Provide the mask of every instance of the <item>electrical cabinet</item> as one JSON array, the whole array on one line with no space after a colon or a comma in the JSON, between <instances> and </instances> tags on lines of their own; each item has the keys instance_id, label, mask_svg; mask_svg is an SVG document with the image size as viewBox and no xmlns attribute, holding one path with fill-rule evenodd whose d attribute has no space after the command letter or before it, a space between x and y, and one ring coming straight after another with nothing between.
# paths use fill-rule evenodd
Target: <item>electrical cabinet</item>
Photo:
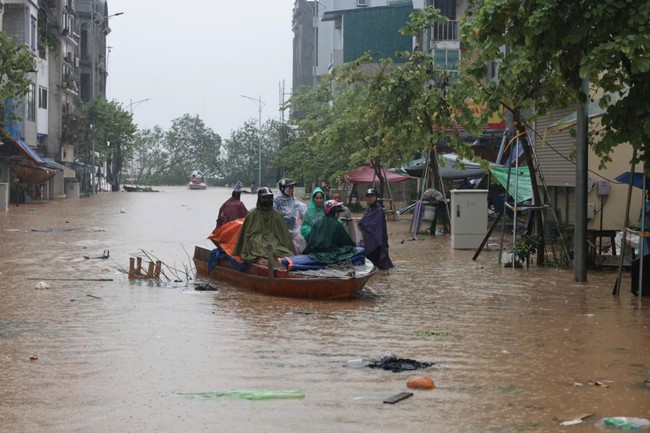
<instances>
[{"instance_id":1,"label":"electrical cabinet","mask_svg":"<svg viewBox=\"0 0 650 433\"><path fill-rule=\"evenodd\" d=\"M451 190L451 240L452 248L457 249L477 249L487 234L488 222L488 208L487 204L488 190L480 190L469 189L465 190Z\"/></svg>"}]
</instances>

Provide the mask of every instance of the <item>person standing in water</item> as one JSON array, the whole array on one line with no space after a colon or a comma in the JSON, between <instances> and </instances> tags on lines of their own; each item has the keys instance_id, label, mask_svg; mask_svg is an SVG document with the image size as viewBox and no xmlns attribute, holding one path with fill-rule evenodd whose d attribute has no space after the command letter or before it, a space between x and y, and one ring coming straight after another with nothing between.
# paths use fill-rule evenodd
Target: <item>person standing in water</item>
<instances>
[{"instance_id":1,"label":"person standing in water","mask_svg":"<svg viewBox=\"0 0 650 433\"><path fill-rule=\"evenodd\" d=\"M386 219L383 206L378 201L378 193L373 187L366 191L367 208L358 225L362 233L366 256L377 268L384 270L388 270L394 266L389 256L389 249Z\"/></svg>"}]
</instances>

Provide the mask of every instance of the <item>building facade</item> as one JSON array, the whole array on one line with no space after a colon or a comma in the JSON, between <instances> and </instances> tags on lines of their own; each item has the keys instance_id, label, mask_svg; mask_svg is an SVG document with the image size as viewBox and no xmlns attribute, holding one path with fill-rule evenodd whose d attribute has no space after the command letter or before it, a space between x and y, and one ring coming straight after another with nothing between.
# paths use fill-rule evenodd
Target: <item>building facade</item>
<instances>
[{"instance_id":1,"label":"building facade","mask_svg":"<svg viewBox=\"0 0 650 433\"><path fill-rule=\"evenodd\" d=\"M294 33L293 46L293 90L297 91L301 87L316 87L323 75L329 74L334 67L357 58L366 51L373 51L393 57L395 51L412 49L414 41L399 34L399 29L407 23L409 13L424 6L428 0L296 0L294 4L292 27Z\"/></svg>"},{"instance_id":2,"label":"building facade","mask_svg":"<svg viewBox=\"0 0 650 433\"><path fill-rule=\"evenodd\" d=\"M77 106L80 99L86 102L105 95L107 73L106 62L106 36L110 31L108 24L108 6L105 0L52 0L41 2L34 0L0 0L0 29L14 38L35 57L35 68L27 74L32 83L26 96L15 101L6 101L16 120L11 122L12 137L5 140L18 149L11 151L4 147L3 168L0 172L0 182L23 185L20 190L25 192L24 199L43 199L64 197L72 190L79 191L73 165L79 163L77 148L83 138L78 134L79 122ZM44 181L41 175L41 170L49 170L56 174ZM28 166L39 175L31 175L26 171ZM88 162L83 161L81 166L86 167ZM95 170L83 168L84 172Z\"/></svg>"}]
</instances>

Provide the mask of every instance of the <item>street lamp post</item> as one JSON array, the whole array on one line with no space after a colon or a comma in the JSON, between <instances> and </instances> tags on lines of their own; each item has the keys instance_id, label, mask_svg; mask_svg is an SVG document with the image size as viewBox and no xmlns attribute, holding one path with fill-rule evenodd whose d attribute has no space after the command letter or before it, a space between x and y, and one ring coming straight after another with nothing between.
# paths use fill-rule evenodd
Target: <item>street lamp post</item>
<instances>
[{"instance_id":1,"label":"street lamp post","mask_svg":"<svg viewBox=\"0 0 650 433\"><path fill-rule=\"evenodd\" d=\"M131 114L133 114L133 106L151 100L151 98L146 98L140 100L134 101L131 99L130 98L130 102L128 105L130 113Z\"/></svg>"},{"instance_id":2,"label":"street lamp post","mask_svg":"<svg viewBox=\"0 0 650 433\"><path fill-rule=\"evenodd\" d=\"M95 141L93 124L89 125L91 132L91 167L92 165L91 172L91 188L90 195L94 195L95 193Z\"/></svg>"},{"instance_id":3,"label":"street lamp post","mask_svg":"<svg viewBox=\"0 0 650 433\"><path fill-rule=\"evenodd\" d=\"M256 99L245 95L239 95L244 98L245 98L254 102L258 105L258 185L257 183L258 188L261 187L261 181L262 177L261 172L261 160L262 138L262 107L266 104L261 100L261 96Z\"/></svg>"}]
</instances>

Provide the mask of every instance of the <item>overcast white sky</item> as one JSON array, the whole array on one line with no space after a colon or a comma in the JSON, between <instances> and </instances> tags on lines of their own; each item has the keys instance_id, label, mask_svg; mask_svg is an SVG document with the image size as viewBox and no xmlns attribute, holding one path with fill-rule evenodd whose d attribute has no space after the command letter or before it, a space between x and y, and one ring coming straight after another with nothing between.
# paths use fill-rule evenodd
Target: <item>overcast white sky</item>
<instances>
[{"instance_id":1,"label":"overcast white sky","mask_svg":"<svg viewBox=\"0 0 650 433\"><path fill-rule=\"evenodd\" d=\"M125 14L110 18L111 32L106 40L109 45L107 99L120 101L127 110L132 101L134 120L140 128L148 128L158 125L168 130L172 120L186 113L199 116L210 128L224 139L248 120L258 121L258 104L240 96L260 97L265 104L262 110L262 122L279 118L280 84L284 79L286 94L291 92L292 56L292 20L293 0L211 0L195 2L184 2L176 0L108 0L109 15L121 12Z\"/></svg>"}]
</instances>

